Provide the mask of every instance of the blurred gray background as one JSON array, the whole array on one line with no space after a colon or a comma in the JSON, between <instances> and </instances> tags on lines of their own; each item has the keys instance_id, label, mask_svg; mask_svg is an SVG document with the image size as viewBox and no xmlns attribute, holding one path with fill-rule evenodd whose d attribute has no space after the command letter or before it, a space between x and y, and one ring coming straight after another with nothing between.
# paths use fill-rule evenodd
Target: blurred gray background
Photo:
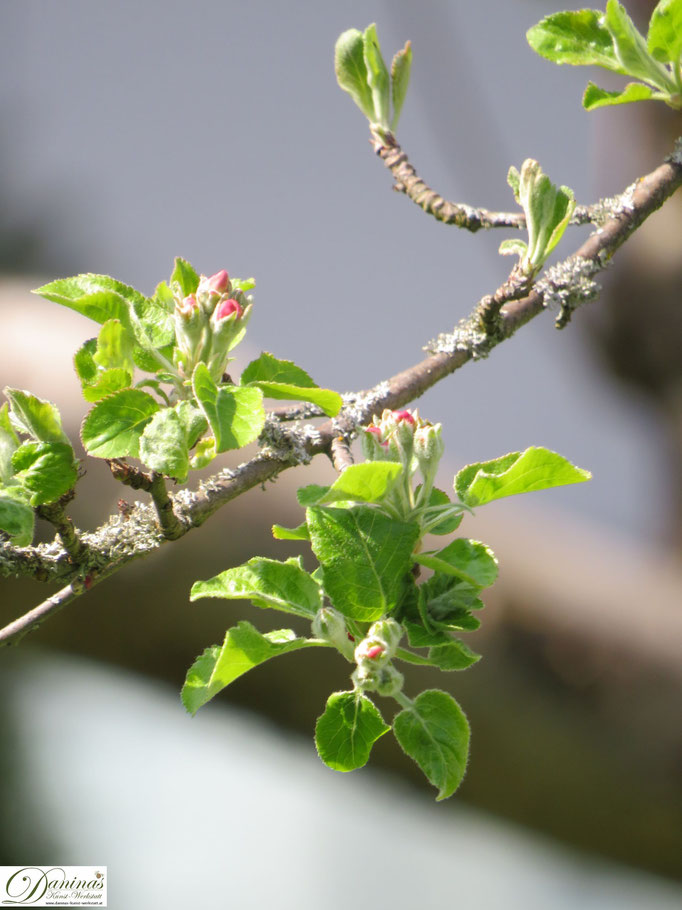
<instances>
[{"instance_id":1,"label":"blurred gray background","mask_svg":"<svg viewBox=\"0 0 682 910\"><path fill-rule=\"evenodd\" d=\"M483 845L464 861L457 846L425 896L423 876L405 877L390 901L408 907L421 895L425 907L450 901L449 883L473 864L471 907L513 906L509 893L526 895L518 907L673 906L673 888L566 855L549 867L542 849L462 808L464 801L623 863L678 876L682 829L679 759L680 540L679 204L676 199L604 277L607 294L562 333L547 312L498 349L489 360L470 365L423 396L422 415L443 422L449 460L442 484L462 464L532 445L547 445L594 472L593 482L543 494L526 505L508 500L465 532L494 543L503 569L475 645L486 660L458 678L425 682L448 687L461 699L474 727L472 766L460 797L435 811L428 790L409 790L374 771L337 779L319 768L309 743L329 685L345 688L345 667L291 659L240 682L211 708L212 720L184 719L174 693L198 650L222 637L226 626L254 610L247 606L186 603L190 584L269 547L279 559L294 547L267 542L269 524L296 520L295 486L331 469L323 463L285 475L265 496L256 490L173 548L97 589L0 661L4 681L5 862L110 863L111 907L186 906L190 892L124 890L124 881L141 888L143 866L174 869L172 850L194 827L213 832L213 799L230 819L233 796L262 826L226 849L223 823L190 863L223 863L222 872L242 871L220 900L202 891L203 905L319 907L321 882L336 881L334 866L305 861L295 875L319 875L276 899L260 880L284 841L324 828L331 848L362 830L362 805L389 807L375 837L400 825L406 839L431 842L435 829ZM150 294L178 254L202 271L257 277L256 305L239 367L261 349L296 361L325 387L363 389L417 361L428 339L451 327L506 277L510 261L496 254L504 233L470 234L440 225L390 189L390 176L372 154L362 114L336 86L331 62L337 34L376 20L385 57L411 38L415 64L398 136L423 178L447 198L500 209L514 207L506 179L508 165L537 160L584 203L617 191L657 165L670 148L680 115L653 115L626 107L586 115L579 103L589 72L549 65L528 49L526 28L564 5L543 0L293 3L6 0L1 6L4 77L0 86L0 379L58 402L75 436L83 411L68 357L94 330L79 315L42 303L27 292L47 279L84 271L107 273ZM126 493L91 461L73 514L85 528L109 512ZM85 774L79 735L55 731L52 747L47 717L99 718L106 724L108 747L93 750ZM5 623L46 595L30 582L0 581L0 620ZM475 890L501 856L522 842L525 860L499 868L500 892ZM87 792L105 794L104 808L86 822L67 808ZM408 764L388 743L377 746L377 763L410 776ZM205 791L188 801L175 796L206 762ZM227 706L238 702L274 720L267 732ZM105 667L104 662L172 682L174 689ZM586 229L571 229L560 251L572 251ZM496 859L483 847L497 830L501 845ZM647 16L653 4L627 3L632 16ZM262 753L289 756L279 771ZM384 873L405 864L388 855ZM223 730L240 730L226 750ZM280 623L258 613L262 630ZM319 672L319 688L310 684L310 667Z\"/></svg>"}]
</instances>

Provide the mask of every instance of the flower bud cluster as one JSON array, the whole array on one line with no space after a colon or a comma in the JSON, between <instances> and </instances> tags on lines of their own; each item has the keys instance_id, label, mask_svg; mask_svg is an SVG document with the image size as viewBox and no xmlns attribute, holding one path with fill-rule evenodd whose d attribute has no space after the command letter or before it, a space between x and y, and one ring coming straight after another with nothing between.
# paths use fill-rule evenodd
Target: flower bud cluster
<instances>
[{"instance_id":1,"label":"flower bud cluster","mask_svg":"<svg viewBox=\"0 0 682 910\"><path fill-rule=\"evenodd\" d=\"M362 691L375 691L382 695L391 695L402 689L404 679L401 673L392 666L391 661L394 656L403 633L401 625L391 618L374 623L369 629L366 636L355 648L354 655L357 667L352 676L355 686Z\"/></svg>"},{"instance_id":2,"label":"flower bud cluster","mask_svg":"<svg viewBox=\"0 0 682 910\"><path fill-rule=\"evenodd\" d=\"M370 424L366 427L363 437L363 447L366 459L372 461L398 461L402 463L411 476L418 468L426 480L434 477L444 450L441 425L431 423L419 417L418 411L403 410L393 411L385 409L379 419L375 416Z\"/></svg>"},{"instance_id":3,"label":"flower bud cluster","mask_svg":"<svg viewBox=\"0 0 682 910\"><path fill-rule=\"evenodd\" d=\"M174 318L178 351L177 365L188 379L198 363L205 362L215 382L220 382L229 359L229 352L243 337L251 313L252 297L245 296L242 290L232 285L228 273L224 269L209 277L201 276L196 292L182 297L179 287L173 287L175 305Z\"/></svg>"}]
</instances>

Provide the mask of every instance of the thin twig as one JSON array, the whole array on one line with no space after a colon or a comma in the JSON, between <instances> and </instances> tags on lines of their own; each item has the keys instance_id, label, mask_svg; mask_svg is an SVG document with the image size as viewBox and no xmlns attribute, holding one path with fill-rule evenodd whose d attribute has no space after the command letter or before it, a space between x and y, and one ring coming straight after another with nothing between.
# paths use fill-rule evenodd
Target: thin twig
<instances>
[{"instance_id":1,"label":"thin twig","mask_svg":"<svg viewBox=\"0 0 682 910\"><path fill-rule=\"evenodd\" d=\"M9 624L0 630L0 646L16 645L28 633L37 629L42 622L59 611L65 606L85 592L86 586L84 581L74 581L47 599L41 604Z\"/></svg>"},{"instance_id":2,"label":"thin twig","mask_svg":"<svg viewBox=\"0 0 682 910\"><path fill-rule=\"evenodd\" d=\"M153 484L153 476L134 466L130 465L121 459L105 459L109 467L114 478L121 483L134 489L139 490L141 489L150 492Z\"/></svg>"},{"instance_id":3,"label":"thin twig","mask_svg":"<svg viewBox=\"0 0 682 910\"><path fill-rule=\"evenodd\" d=\"M336 471L340 474L348 467L352 465L354 461L348 441L344 436L336 436L331 440L329 452L330 459Z\"/></svg>"},{"instance_id":4,"label":"thin twig","mask_svg":"<svg viewBox=\"0 0 682 910\"><path fill-rule=\"evenodd\" d=\"M160 528L166 540L176 540L185 533L185 528L175 513L172 500L167 491L163 475L153 471L150 491L158 519Z\"/></svg>"},{"instance_id":5,"label":"thin twig","mask_svg":"<svg viewBox=\"0 0 682 910\"><path fill-rule=\"evenodd\" d=\"M443 223L452 225L474 232L483 229L505 228L523 229L527 226L524 212L510 212L494 211L461 203L457 203L446 200L430 187L425 182L417 173L404 151L392 133L385 131L378 132L375 130L371 132L374 150L394 176L393 189L406 195L425 212ZM603 207L598 205L594 207L579 205L575 209L570 223L576 225L591 223L598 218Z\"/></svg>"},{"instance_id":6,"label":"thin twig","mask_svg":"<svg viewBox=\"0 0 682 910\"><path fill-rule=\"evenodd\" d=\"M37 510L39 517L49 522L54 526L67 554L73 563L77 564L82 560L86 549L72 521L66 514L61 502L40 505Z\"/></svg>"}]
</instances>

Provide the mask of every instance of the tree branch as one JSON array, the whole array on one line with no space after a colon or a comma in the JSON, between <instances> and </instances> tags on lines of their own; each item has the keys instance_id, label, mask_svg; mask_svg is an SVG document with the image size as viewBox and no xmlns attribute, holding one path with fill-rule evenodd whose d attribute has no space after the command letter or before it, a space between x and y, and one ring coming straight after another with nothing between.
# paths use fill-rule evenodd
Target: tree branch
<instances>
[{"instance_id":1,"label":"tree branch","mask_svg":"<svg viewBox=\"0 0 682 910\"><path fill-rule=\"evenodd\" d=\"M679 141L675 152L668 160L624 194L611 218L592 234L573 255L548 271L524 297L501 300L500 291L480 302L454 332L439 337L430 356L367 392L345 396L342 415L315 428L291 427L262 438L265 447L254 458L235 469L223 471L199 485L196 491L185 489L170 498L165 490L157 495L156 510L138 503L128 516L115 515L94 533L83 535L84 555L79 569L74 566L65 550L55 550L54 544L20 549L0 544L0 573L15 574L30 565L46 580L70 579L70 585L0 631L0 644L13 643L87 589L130 563L157 549L169 539L169 529L179 537L202 524L223 505L255 486L262 485L288 468L323 452L338 460L341 448L337 438L349 440L359 427L384 408L397 409L420 397L425 391L470 360L487 354L499 343L509 337L551 303L558 303L562 310L556 324L565 325L575 307L595 295L594 275L603 270L626 239L682 185L682 145ZM157 507L167 511L166 501L170 502L173 518L165 529ZM274 415L267 427L278 423Z\"/></svg>"}]
</instances>

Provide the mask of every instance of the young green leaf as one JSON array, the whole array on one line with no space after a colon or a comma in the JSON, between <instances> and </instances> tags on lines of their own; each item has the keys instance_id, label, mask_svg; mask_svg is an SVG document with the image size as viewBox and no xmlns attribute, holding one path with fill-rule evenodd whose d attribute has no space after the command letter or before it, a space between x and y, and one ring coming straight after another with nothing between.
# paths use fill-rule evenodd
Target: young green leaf
<instances>
[{"instance_id":1,"label":"young green leaf","mask_svg":"<svg viewBox=\"0 0 682 910\"><path fill-rule=\"evenodd\" d=\"M348 466L330 487L318 487L321 495L316 501L312 501L312 492L304 497L307 500L304 505L325 504L341 501L349 501L375 503L381 502L403 471L402 464L394 462L365 462ZM314 485L302 489L310 490Z\"/></svg>"},{"instance_id":2,"label":"young green leaf","mask_svg":"<svg viewBox=\"0 0 682 910\"><path fill-rule=\"evenodd\" d=\"M531 447L520 453L514 452L488 462L472 464L462 469L455 477L454 487L460 499L469 506L474 507L503 497L585 481L591 478L591 473L575 466L558 454L542 447Z\"/></svg>"},{"instance_id":3,"label":"young green leaf","mask_svg":"<svg viewBox=\"0 0 682 910\"><path fill-rule=\"evenodd\" d=\"M301 387L313 388L317 387L308 373L291 361L281 360L264 351L258 358L250 362L242 373L240 381L241 385L246 385L252 382L272 382L289 384Z\"/></svg>"},{"instance_id":4,"label":"young green leaf","mask_svg":"<svg viewBox=\"0 0 682 910\"><path fill-rule=\"evenodd\" d=\"M12 457L12 463L15 473L14 479L30 493L30 505L35 506L56 501L64 494L73 488L77 481L77 466L71 444L61 442L45 443L27 442L18 448Z\"/></svg>"},{"instance_id":5,"label":"young green leaf","mask_svg":"<svg viewBox=\"0 0 682 910\"><path fill-rule=\"evenodd\" d=\"M291 400L309 402L317 406L328 416L337 416L343 404L341 396L332 390L315 387L301 387L284 383L265 381L257 381L250 384L250 387L255 387L260 389L265 397L281 400Z\"/></svg>"},{"instance_id":6,"label":"young green leaf","mask_svg":"<svg viewBox=\"0 0 682 910\"><path fill-rule=\"evenodd\" d=\"M367 80L371 93L374 111L374 121L386 129L390 129L390 121L389 74L382 56L375 25L374 23L367 27L363 35L363 48L365 65L367 70Z\"/></svg>"},{"instance_id":7,"label":"young green leaf","mask_svg":"<svg viewBox=\"0 0 682 910\"><path fill-rule=\"evenodd\" d=\"M297 499L300 505L305 507L317 505L330 489L330 486L314 484L310 484L298 489L296 493Z\"/></svg>"},{"instance_id":8,"label":"young green leaf","mask_svg":"<svg viewBox=\"0 0 682 910\"><path fill-rule=\"evenodd\" d=\"M391 729L383 720L379 711L368 697L357 691L332 693L328 699L324 713L317 720L315 731L315 740L318 753L322 761L333 770L345 772L352 771L366 765L374 742Z\"/></svg>"},{"instance_id":9,"label":"young green leaf","mask_svg":"<svg viewBox=\"0 0 682 910\"><path fill-rule=\"evenodd\" d=\"M134 369L133 352L134 340L132 335L119 320L113 319L104 323L98 336L96 349L93 355L94 363L104 369L124 369L132 376Z\"/></svg>"},{"instance_id":10,"label":"young green leaf","mask_svg":"<svg viewBox=\"0 0 682 910\"><path fill-rule=\"evenodd\" d=\"M190 460L190 468L193 470L200 470L204 468L213 461L217 454L215 442L215 438L211 436L200 440L197 444L194 454Z\"/></svg>"},{"instance_id":11,"label":"young green leaf","mask_svg":"<svg viewBox=\"0 0 682 910\"><path fill-rule=\"evenodd\" d=\"M480 660L481 656L472 650L463 642L458 639L453 639L447 643L431 647L428 653L428 659L435 666L444 671L456 671L466 669Z\"/></svg>"},{"instance_id":12,"label":"young green leaf","mask_svg":"<svg viewBox=\"0 0 682 910\"><path fill-rule=\"evenodd\" d=\"M374 106L368 80L368 73L364 58L364 42L363 35L358 29L349 29L340 35L336 43L334 64L336 76L339 86L345 91L349 93L359 108L370 121L375 121Z\"/></svg>"},{"instance_id":13,"label":"young green leaf","mask_svg":"<svg viewBox=\"0 0 682 910\"><path fill-rule=\"evenodd\" d=\"M85 418L81 430L81 438L86 451L95 457L112 458L128 456L139 457L140 438L150 420L159 409L159 405L152 396L139 389L127 389L116 393L98 402Z\"/></svg>"},{"instance_id":14,"label":"young green leaf","mask_svg":"<svg viewBox=\"0 0 682 910\"><path fill-rule=\"evenodd\" d=\"M12 464L12 455L19 446L19 440L11 424L9 417L8 403L6 401L0 408L0 484L7 484L13 475L14 471Z\"/></svg>"},{"instance_id":15,"label":"young green leaf","mask_svg":"<svg viewBox=\"0 0 682 910\"><path fill-rule=\"evenodd\" d=\"M635 26L623 5L616 0L607 0L604 22L612 36L616 55L622 66L625 73L651 83L664 91L675 91L675 85L666 68L649 54L645 40Z\"/></svg>"},{"instance_id":16,"label":"young green leaf","mask_svg":"<svg viewBox=\"0 0 682 910\"><path fill-rule=\"evenodd\" d=\"M434 487L430 492L428 505L427 520L427 532L436 535L447 535L453 533L459 526L463 518L463 512L450 511L446 508L452 505L450 498L444 491ZM421 490L420 484L415 492L418 497ZM438 521L438 515L443 515L442 519Z\"/></svg>"},{"instance_id":17,"label":"young green leaf","mask_svg":"<svg viewBox=\"0 0 682 910\"><path fill-rule=\"evenodd\" d=\"M243 447L257 438L263 427L265 420L265 414L262 402L262 393L255 387L217 386L204 363L199 363L193 372L192 383L194 394L215 436L217 453Z\"/></svg>"},{"instance_id":18,"label":"young green leaf","mask_svg":"<svg viewBox=\"0 0 682 910\"><path fill-rule=\"evenodd\" d=\"M407 41L404 47L395 54L391 66L391 87L393 111L393 116L391 122L391 131L396 131L409 83L412 59L411 41Z\"/></svg>"},{"instance_id":19,"label":"young green leaf","mask_svg":"<svg viewBox=\"0 0 682 910\"><path fill-rule=\"evenodd\" d=\"M482 589L479 585L463 580L449 573L437 571L420 586L424 607L428 615L436 622L449 622L454 615L459 616L464 612L481 609L484 605L479 596Z\"/></svg>"},{"instance_id":20,"label":"young green leaf","mask_svg":"<svg viewBox=\"0 0 682 910\"><path fill-rule=\"evenodd\" d=\"M186 480L189 468L189 457L187 433L185 425L175 410L165 408L155 413L145 427L139 442L139 458L151 469L181 482Z\"/></svg>"},{"instance_id":21,"label":"young green leaf","mask_svg":"<svg viewBox=\"0 0 682 910\"><path fill-rule=\"evenodd\" d=\"M273 538L280 540L310 540L310 537L306 521L294 528L287 528L277 524L273 524L272 529Z\"/></svg>"},{"instance_id":22,"label":"young green leaf","mask_svg":"<svg viewBox=\"0 0 682 910\"><path fill-rule=\"evenodd\" d=\"M193 715L214 696L237 678L256 666L271 658L307 647L329 646L322 640L299 637L291 630L276 630L262 634L246 621L242 621L227 632L222 646L212 646L203 652L189 669L181 693L182 702L188 712Z\"/></svg>"},{"instance_id":23,"label":"young green leaf","mask_svg":"<svg viewBox=\"0 0 682 910\"><path fill-rule=\"evenodd\" d=\"M94 359L94 355L97 349L97 338L91 338L85 342L77 351L74 356L74 367L80 381L83 386L92 383L96 380L98 373L98 368Z\"/></svg>"},{"instance_id":24,"label":"young green leaf","mask_svg":"<svg viewBox=\"0 0 682 910\"><path fill-rule=\"evenodd\" d=\"M458 578L467 583L480 589L491 586L497 578L498 570L497 561L491 549L483 543L473 540L460 538L451 542L447 547L436 553L431 554L421 553L415 554L414 558L416 562L438 572Z\"/></svg>"},{"instance_id":25,"label":"young green leaf","mask_svg":"<svg viewBox=\"0 0 682 910\"><path fill-rule=\"evenodd\" d=\"M110 369L99 373L95 381L90 384L83 385L82 393L85 400L92 403L96 402L118 391L129 388L132 383L132 379L131 375L127 370L121 369Z\"/></svg>"},{"instance_id":26,"label":"young green leaf","mask_svg":"<svg viewBox=\"0 0 682 910\"><path fill-rule=\"evenodd\" d=\"M227 599L249 599L255 606L274 609L311 619L322 606L322 596L319 584L301 567L299 558L291 558L283 562L256 556L243 565L229 569L211 579L194 583L189 597L192 601L205 597L213 597Z\"/></svg>"},{"instance_id":27,"label":"young green leaf","mask_svg":"<svg viewBox=\"0 0 682 910\"><path fill-rule=\"evenodd\" d=\"M188 447L192 449L207 430L208 428L208 423L202 411L189 401L182 401L175 405L174 410L185 429Z\"/></svg>"},{"instance_id":28,"label":"young green leaf","mask_svg":"<svg viewBox=\"0 0 682 910\"><path fill-rule=\"evenodd\" d=\"M647 50L658 62L670 62L677 65L682 54L682 0L660 0L651 16L647 38Z\"/></svg>"},{"instance_id":29,"label":"young green leaf","mask_svg":"<svg viewBox=\"0 0 682 910\"><path fill-rule=\"evenodd\" d=\"M374 621L392 610L397 604L403 592L406 578L412 565L412 551L421 531L417 524L395 521L372 507L361 505L346 509L318 506L309 508L306 513L312 548L323 568L325 589L337 610L347 617L363 621Z\"/></svg>"},{"instance_id":30,"label":"young green leaf","mask_svg":"<svg viewBox=\"0 0 682 910\"><path fill-rule=\"evenodd\" d=\"M419 695L409 708L405 708L394 718L394 731L396 738L406 754L415 760L427 778L439 791L437 800L445 799L453 794L463 779L466 769L470 734L468 721L458 705L451 696L441 690L427 690Z\"/></svg>"},{"instance_id":31,"label":"young green leaf","mask_svg":"<svg viewBox=\"0 0 682 910\"><path fill-rule=\"evenodd\" d=\"M200 280L198 274L190 263L181 257L176 257L174 263L174 269L170 278L170 284L177 284L182 297L185 297L196 292Z\"/></svg>"},{"instance_id":32,"label":"young green leaf","mask_svg":"<svg viewBox=\"0 0 682 910\"><path fill-rule=\"evenodd\" d=\"M31 545L33 538L35 519L34 511L28 504L28 492L18 486L0 486L0 530L9 535L10 541L14 546L22 547Z\"/></svg>"},{"instance_id":33,"label":"young green leaf","mask_svg":"<svg viewBox=\"0 0 682 910\"><path fill-rule=\"evenodd\" d=\"M144 296L132 288L123 284L108 276L88 273L54 281L33 291L44 298L68 307L99 323L103 323L111 319L117 319L131 329L130 314L131 303L145 300Z\"/></svg>"},{"instance_id":34,"label":"young green leaf","mask_svg":"<svg viewBox=\"0 0 682 910\"><path fill-rule=\"evenodd\" d=\"M653 88L638 82L628 83L624 90L616 91L610 91L602 89L590 81L585 90L582 101L584 108L589 111L602 107L630 103L652 98L654 94Z\"/></svg>"},{"instance_id":35,"label":"young green leaf","mask_svg":"<svg viewBox=\"0 0 682 910\"><path fill-rule=\"evenodd\" d=\"M563 11L550 15L528 30L526 37L531 48L540 55L558 64L585 65L596 65L623 74L627 73L616 56L612 35L603 22L603 12L596 10L584 9L577 11Z\"/></svg>"},{"instance_id":36,"label":"young green leaf","mask_svg":"<svg viewBox=\"0 0 682 910\"><path fill-rule=\"evenodd\" d=\"M33 437L36 441L47 442L60 442L69 444L69 440L62 428L61 417L56 406L25 391L6 387L3 392L10 402L11 412L11 418L18 427Z\"/></svg>"}]
</instances>

